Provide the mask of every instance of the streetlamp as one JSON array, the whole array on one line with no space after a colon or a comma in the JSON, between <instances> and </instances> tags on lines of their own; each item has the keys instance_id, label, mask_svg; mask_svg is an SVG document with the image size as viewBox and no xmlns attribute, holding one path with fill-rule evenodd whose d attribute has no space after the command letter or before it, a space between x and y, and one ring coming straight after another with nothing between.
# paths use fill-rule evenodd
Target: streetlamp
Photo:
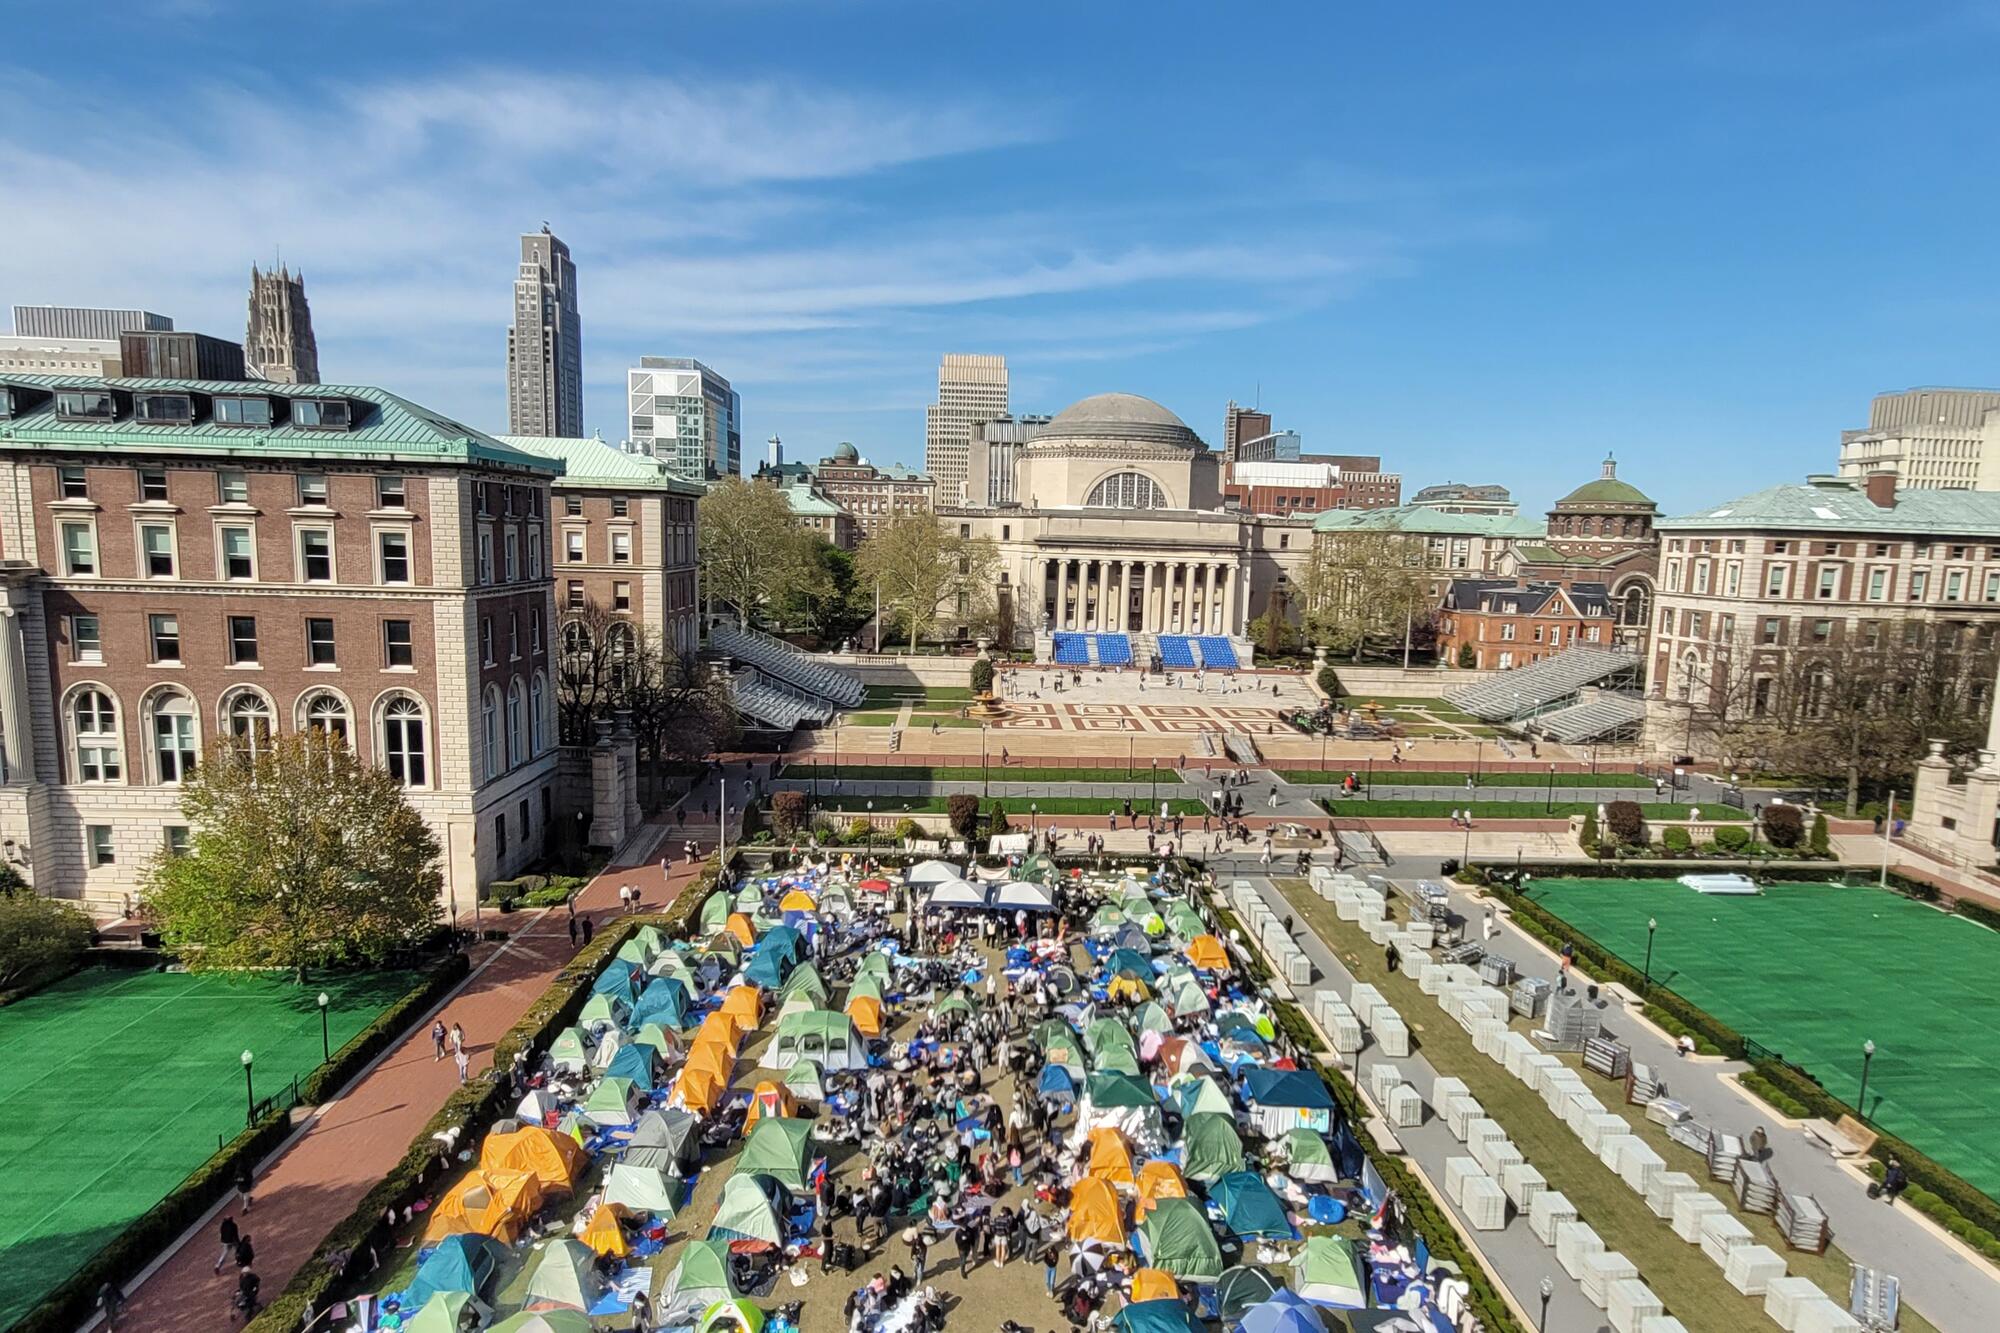
<instances>
[{"instance_id":1,"label":"streetlamp","mask_svg":"<svg viewBox=\"0 0 2000 1333\"><path fill-rule=\"evenodd\" d=\"M1031 838L1037 830L1037 824L1038 804L1031 801Z\"/></svg>"},{"instance_id":2,"label":"streetlamp","mask_svg":"<svg viewBox=\"0 0 2000 1333\"><path fill-rule=\"evenodd\" d=\"M1653 951L1654 939L1658 924L1656 918L1649 918L1647 924L1648 932L1647 949L1642 990L1642 998L1650 995L1650 968Z\"/></svg>"},{"instance_id":3,"label":"streetlamp","mask_svg":"<svg viewBox=\"0 0 2000 1333\"><path fill-rule=\"evenodd\" d=\"M1548 1308L1554 1292L1554 1285L1552 1279L1544 1275L1540 1280L1538 1286L1538 1292L1540 1299L1540 1315L1538 1321L1538 1330L1546 1330L1546 1320Z\"/></svg>"},{"instance_id":4,"label":"streetlamp","mask_svg":"<svg viewBox=\"0 0 2000 1333\"><path fill-rule=\"evenodd\" d=\"M1476 742L1475 763L1473 774L1475 786L1481 775L1483 752L1483 738Z\"/></svg>"},{"instance_id":5,"label":"streetlamp","mask_svg":"<svg viewBox=\"0 0 2000 1333\"><path fill-rule=\"evenodd\" d=\"M1545 804L1545 812L1552 813L1553 805L1553 784L1556 771L1556 764L1552 761L1548 767L1548 775L1547 794Z\"/></svg>"},{"instance_id":6,"label":"streetlamp","mask_svg":"<svg viewBox=\"0 0 2000 1333\"><path fill-rule=\"evenodd\" d=\"M246 1124L255 1122L255 1102L252 1075L253 1053L245 1048L240 1057L246 1080Z\"/></svg>"},{"instance_id":7,"label":"streetlamp","mask_svg":"<svg viewBox=\"0 0 2000 1333\"><path fill-rule=\"evenodd\" d=\"M1864 1124L1867 1120L1866 1092L1872 1058L1876 1049L1872 1039L1864 1040L1862 1049L1864 1060L1858 1103L1858 1109Z\"/></svg>"},{"instance_id":8,"label":"streetlamp","mask_svg":"<svg viewBox=\"0 0 2000 1333\"><path fill-rule=\"evenodd\" d=\"M987 754L987 724L981 723L981 734L982 797L990 797L990 779Z\"/></svg>"},{"instance_id":9,"label":"streetlamp","mask_svg":"<svg viewBox=\"0 0 2000 1333\"><path fill-rule=\"evenodd\" d=\"M322 1021L323 1055L323 1062L330 1061L330 1037L328 1020L330 997L327 992L321 991L316 999Z\"/></svg>"},{"instance_id":10,"label":"streetlamp","mask_svg":"<svg viewBox=\"0 0 2000 1333\"><path fill-rule=\"evenodd\" d=\"M1155 757L1151 762L1149 798L1149 804L1157 804L1157 781L1159 762Z\"/></svg>"}]
</instances>

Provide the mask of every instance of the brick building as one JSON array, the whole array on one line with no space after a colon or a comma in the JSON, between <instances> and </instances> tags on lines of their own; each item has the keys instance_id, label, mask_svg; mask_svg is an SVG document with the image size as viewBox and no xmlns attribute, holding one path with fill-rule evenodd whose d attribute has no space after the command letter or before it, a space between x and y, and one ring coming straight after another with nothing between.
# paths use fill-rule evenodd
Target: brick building
<instances>
[{"instance_id":1,"label":"brick building","mask_svg":"<svg viewBox=\"0 0 2000 1333\"><path fill-rule=\"evenodd\" d=\"M1439 660L1480 669L1504 670L1526 665L1557 652L1576 646L1610 646L1615 639L1616 623L1608 590L1600 583L1569 584L1460 579L1446 587L1437 621Z\"/></svg>"},{"instance_id":2,"label":"brick building","mask_svg":"<svg viewBox=\"0 0 2000 1333\"><path fill-rule=\"evenodd\" d=\"M439 836L448 896L462 908L482 884L537 860L556 808L550 539L551 487L563 461L507 445L377 388L239 382L0 376L0 573L6 593L0 642L0 852L43 892L114 910L136 889L147 860L186 837L176 788L213 734L255 738L302 728L331 730L398 778Z\"/></svg>"}]
</instances>

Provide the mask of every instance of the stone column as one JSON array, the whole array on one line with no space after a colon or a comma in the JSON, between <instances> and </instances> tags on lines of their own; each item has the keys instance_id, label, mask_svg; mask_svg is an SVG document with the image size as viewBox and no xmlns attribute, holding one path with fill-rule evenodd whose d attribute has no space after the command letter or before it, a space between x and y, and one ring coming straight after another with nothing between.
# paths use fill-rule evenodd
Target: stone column
<instances>
[{"instance_id":1,"label":"stone column","mask_svg":"<svg viewBox=\"0 0 2000 1333\"><path fill-rule=\"evenodd\" d=\"M1102 611L1104 599L1104 564L1102 560L1092 559L1087 564L1084 578L1085 616L1084 628L1094 631L1102 629Z\"/></svg>"},{"instance_id":2,"label":"stone column","mask_svg":"<svg viewBox=\"0 0 2000 1333\"><path fill-rule=\"evenodd\" d=\"M1069 560L1065 557L1059 560L1057 566L1055 611L1053 628L1057 630L1064 630L1068 629L1067 610Z\"/></svg>"},{"instance_id":3,"label":"stone column","mask_svg":"<svg viewBox=\"0 0 2000 1333\"><path fill-rule=\"evenodd\" d=\"M4 744L5 782L10 785L23 784L33 780L32 722L27 701L27 681L20 617L13 606L0 606L0 743Z\"/></svg>"},{"instance_id":4,"label":"stone column","mask_svg":"<svg viewBox=\"0 0 2000 1333\"><path fill-rule=\"evenodd\" d=\"M1239 593L1239 571L1235 564L1224 566L1224 622L1221 633L1236 635L1246 632L1238 613Z\"/></svg>"},{"instance_id":5,"label":"stone column","mask_svg":"<svg viewBox=\"0 0 2000 1333\"><path fill-rule=\"evenodd\" d=\"M1140 629L1142 633L1151 633L1153 628L1152 623L1151 601L1153 589L1153 562L1147 561L1139 564L1141 594L1140 601Z\"/></svg>"}]
</instances>

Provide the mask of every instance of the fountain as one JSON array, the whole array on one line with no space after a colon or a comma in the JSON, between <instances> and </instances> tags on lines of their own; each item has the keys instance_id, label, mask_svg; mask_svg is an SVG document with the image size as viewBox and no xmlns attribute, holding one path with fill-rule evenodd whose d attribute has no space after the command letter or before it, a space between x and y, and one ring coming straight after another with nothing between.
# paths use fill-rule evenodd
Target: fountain
<instances>
[{"instance_id":1,"label":"fountain","mask_svg":"<svg viewBox=\"0 0 2000 1333\"><path fill-rule=\"evenodd\" d=\"M1010 716L1010 711L1004 702L989 688L977 695L967 709L967 716L978 721L995 721L1002 720Z\"/></svg>"}]
</instances>

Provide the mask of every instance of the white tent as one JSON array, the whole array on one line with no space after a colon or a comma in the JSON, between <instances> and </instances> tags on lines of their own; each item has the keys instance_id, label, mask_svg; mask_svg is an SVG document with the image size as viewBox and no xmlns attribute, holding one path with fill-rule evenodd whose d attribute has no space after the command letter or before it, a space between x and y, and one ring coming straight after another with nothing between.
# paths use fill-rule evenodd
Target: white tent
<instances>
[{"instance_id":1,"label":"white tent","mask_svg":"<svg viewBox=\"0 0 2000 1333\"><path fill-rule=\"evenodd\" d=\"M951 881L960 878L959 868L939 860L926 860L910 868L904 875L905 883L914 886L919 886Z\"/></svg>"},{"instance_id":2,"label":"white tent","mask_svg":"<svg viewBox=\"0 0 2000 1333\"><path fill-rule=\"evenodd\" d=\"M981 908L987 906L987 890L957 879L938 884L933 890L928 901L930 906L940 907Z\"/></svg>"},{"instance_id":3,"label":"white tent","mask_svg":"<svg viewBox=\"0 0 2000 1333\"><path fill-rule=\"evenodd\" d=\"M1053 899L1048 889L1040 885L1022 881L1016 881L1002 884L993 896L993 906L1012 910L1047 911L1054 909Z\"/></svg>"},{"instance_id":4,"label":"white tent","mask_svg":"<svg viewBox=\"0 0 2000 1333\"><path fill-rule=\"evenodd\" d=\"M623 1034L615 1029L607 1030L597 1045L591 1060L592 1067L601 1070L608 1068L619 1050L626 1044Z\"/></svg>"},{"instance_id":5,"label":"white tent","mask_svg":"<svg viewBox=\"0 0 2000 1333\"><path fill-rule=\"evenodd\" d=\"M555 1102L541 1090L532 1090L523 1097L517 1108L515 1115L524 1125L545 1125L547 1113L555 1108Z\"/></svg>"}]
</instances>

